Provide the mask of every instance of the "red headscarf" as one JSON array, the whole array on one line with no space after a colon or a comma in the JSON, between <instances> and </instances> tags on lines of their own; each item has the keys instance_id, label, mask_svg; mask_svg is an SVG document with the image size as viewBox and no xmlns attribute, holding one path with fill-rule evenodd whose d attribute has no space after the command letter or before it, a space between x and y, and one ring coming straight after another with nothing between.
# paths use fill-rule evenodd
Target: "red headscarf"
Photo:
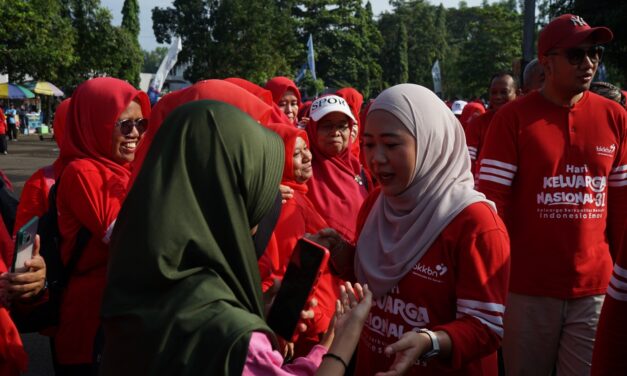
<instances>
[{"instance_id":1,"label":"red headscarf","mask_svg":"<svg viewBox=\"0 0 627 376\"><path fill-rule=\"evenodd\" d=\"M228 78L223 81L232 83L248 91L256 96L265 103L272 107L272 113L270 119L270 123L278 123L290 125L294 125L287 116L278 106L273 100L272 92L257 85L247 80L240 78Z\"/></svg>"},{"instance_id":2,"label":"red headscarf","mask_svg":"<svg viewBox=\"0 0 627 376\"><path fill-rule=\"evenodd\" d=\"M57 107L55 111L55 115L53 123L54 135L55 141L60 148L63 143L62 141L65 134L65 130L69 108L70 108L71 98L67 98L60 103ZM59 156L53 163L54 173L56 179L58 179L60 175L63 168L62 160Z\"/></svg>"},{"instance_id":3,"label":"red headscarf","mask_svg":"<svg viewBox=\"0 0 627 376\"><path fill-rule=\"evenodd\" d=\"M294 171L293 158L297 137L301 137L309 147L309 140L306 132L303 130L282 124L269 124L268 128L275 132L283 139L285 150L285 161L281 184L288 186L295 190L305 193L308 191L307 185L304 183L299 183L295 181Z\"/></svg>"},{"instance_id":4,"label":"red headscarf","mask_svg":"<svg viewBox=\"0 0 627 376\"><path fill-rule=\"evenodd\" d=\"M117 176L124 178L130 175L129 165L121 165L112 160L112 136L115 124L120 115L133 100L137 100L141 106L143 118L149 118L151 112L149 99L146 93L136 89L127 82L115 78L103 77L89 80L78 86L73 95L68 111L68 116L60 150L60 157L64 166L75 159L88 158L104 166Z\"/></svg>"},{"instance_id":5,"label":"red headscarf","mask_svg":"<svg viewBox=\"0 0 627 376\"><path fill-rule=\"evenodd\" d=\"M268 81L265 86L265 89L272 91L273 100L277 105L287 90L292 90L297 98L300 107L301 101L301 95L299 90L295 83L287 77L279 76L280 77L275 77Z\"/></svg>"},{"instance_id":6,"label":"red headscarf","mask_svg":"<svg viewBox=\"0 0 627 376\"><path fill-rule=\"evenodd\" d=\"M190 87L169 94L163 97L154 107L154 114L151 119L148 130L138 148L133 164L132 171L131 184L133 183L144 161L153 140L164 119L176 108L186 103L199 100L215 100L230 104L245 112L255 120L263 125L267 125L271 116L272 108L250 92L232 83L222 80L212 79L198 82Z\"/></svg>"},{"instance_id":7,"label":"red headscarf","mask_svg":"<svg viewBox=\"0 0 627 376\"><path fill-rule=\"evenodd\" d=\"M308 136L311 141L311 148L313 159L312 163L314 176L307 182L309 189L308 196L317 210L331 227L337 230L347 241L351 242L355 241L355 220L362 202L367 195L365 186L366 182L358 183L361 179L361 167L358 159L350 152L352 143L349 135L347 148L338 155L331 158L324 155L317 145L317 135L318 123L310 119L307 129ZM353 121L348 119L351 126Z\"/></svg>"},{"instance_id":8,"label":"red headscarf","mask_svg":"<svg viewBox=\"0 0 627 376\"><path fill-rule=\"evenodd\" d=\"M471 120L482 114L486 112L485 108L482 104L475 102L469 102L464 108L460 116L460 122L465 130Z\"/></svg>"},{"instance_id":9,"label":"red headscarf","mask_svg":"<svg viewBox=\"0 0 627 376\"><path fill-rule=\"evenodd\" d=\"M309 118L309 112L313 101L307 101L303 103L302 103L299 109L297 116L299 120L305 117Z\"/></svg>"},{"instance_id":10,"label":"red headscarf","mask_svg":"<svg viewBox=\"0 0 627 376\"><path fill-rule=\"evenodd\" d=\"M351 152L359 159L360 157L360 134L362 134L362 124L360 120L360 111L363 104L363 95L353 88L347 87L349 88L344 88L337 91L335 94L345 99L350 108L353 115L357 120L358 130L357 141L352 144Z\"/></svg>"}]
</instances>

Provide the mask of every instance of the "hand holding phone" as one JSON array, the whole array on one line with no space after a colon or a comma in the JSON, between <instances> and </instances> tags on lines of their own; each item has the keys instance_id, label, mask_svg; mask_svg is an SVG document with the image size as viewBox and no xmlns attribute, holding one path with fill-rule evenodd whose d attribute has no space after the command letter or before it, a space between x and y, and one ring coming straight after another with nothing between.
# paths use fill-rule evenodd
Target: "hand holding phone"
<instances>
[{"instance_id":1,"label":"hand holding phone","mask_svg":"<svg viewBox=\"0 0 627 376\"><path fill-rule=\"evenodd\" d=\"M16 242L16 251L14 255L14 260L11 266L12 273L4 273L0 275L0 283L5 294L6 299L10 300L19 299L27 299L36 296L45 287L46 273L46 267L44 259L39 254L39 238L36 234L36 221L34 226L32 220L19 230ZM24 236L27 232L30 236Z\"/></svg>"},{"instance_id":2,"label":"hand holding phone","mask_svg":"<svg viewBox=\"0 0 627 376\"><path fill-rule=\"evenodd\" d=\"M288 341L293 339L296 328L301 316L301 312L304 308L312 293L319 276L326 266L329 258L329 251L322 246L306 238L300 238L293 252L281 285L268 314L267 324L279 335Z\"/></svg>"},{"instance_id":3,"label":"hand holding phone","mask_svg":"<svg viewBox=\"0 0 627 376\"><path fill-rule=\"evenodd\" d=\"M33 217L30 221L25 224L16 234L14 258L11 271L15 273L23 273L27 271L26 262L33 257L33 253L35 238L37 234L38 222L38 217Z\"/></svg>"}]
</instances>

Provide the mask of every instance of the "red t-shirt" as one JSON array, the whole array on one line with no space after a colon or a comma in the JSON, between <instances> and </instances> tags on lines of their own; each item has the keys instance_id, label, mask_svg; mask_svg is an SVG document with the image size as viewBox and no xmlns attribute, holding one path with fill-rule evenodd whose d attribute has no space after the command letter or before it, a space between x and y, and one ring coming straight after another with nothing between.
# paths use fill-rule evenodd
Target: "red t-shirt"
<instances>
[{"instance_id":1,"label":"red t-shirt","mask_svg":"<svg viewBox=\"0 0 627 376\"><path fill-rule=\"evenodd\" d=\"M484 142L484 139L491 121L496 111L490 110L487 112L472 120L465 129L466 142L471 160L471 169L474 176L478 170L477 158L479 155Z\"/></svg>"},{"instance_id":2,"label":"red t-shirt","mask_svg":"<svg viewBox=\"0 0 627 376\"><path fill-rule=\"evenodd\" d=\"M605 375L610 376L624 374L627 369L627 356L624 355L627 347L627 240L623 239L622 245L619 250L617 259L607 291L597 329L597 333L594 348L591 374L595 376ZM623 230L627 232L627 227Z\"/></svg>"},{"instance_id":3,"label":"red t-shirt","mask_svg":"<svg viewBox=\"0 0 627 376\"><path fill-rule=\"evenodd\" d=\"M70 278L68 286L62 298L60 324L54 339L59 363L66 364L91 363L92 359L94 339L100 324L100 309L106 281L106 271L109 254L108 241L119 211L126 196L126 187L129 180L120 178L105 167L88 159L79 159L72 162L65 168L60 180L57 197L59 230L62 238L61 249L62 258L65 263L69 261L79 229L83 226L90 230L91 236Z\"/></svg>"},{"instance_id":4,"label":"red t-shirt","mask_svg":"<svg viewBox=\"0 0 627 376\"><path fill-rule=\"evenodd\" d=\"M17 210L14 228L14 234L34 216L40 217L48 211L49 202L48 197L50 189L55 183L54 167L51 165L37 170L25 183L20 198Z\"/></svg>"},{"instance_id":5,"label":"red t-shirt","mask_svg":"<svg viewBox=\"0 0 627 376\"><path fill-rule=\"evenodd\" d=\"M324 228L328 227L326 223L303 192L295 189L293 198L283 204L280 217L274 230L274 234L276 238L278 253L276 269L272 272L271 277L282 279L289 263L294 248L299 239L306 233L314 234ZM313 297L318 301L318 305L314 308L315 318L308 322L308 331L300 335L295 345L296 356L305 356L320 340L319 336L327 331L330 322L335 312L335 302L340 296L339 286L343 282L331 273L327 267L323 272L319 279L314 291ZM265 253L260 262L266 264L272 263L261 261L272 256Z\"/></svg>"},{"instance_id":6,"label":"red t-shirt","mask_svg":"<svg viewBox=\"0 0 627 376\"><path fill-rule=\"evenodd\" d=\"M450 359L443 361L437 358L415 365L409 370L408 375L497 375L496 351L500 344L503 333L503 319L509 274L509 241L505 227L496 213L485 203L475 203L464 209L443 231L426 253L408 274L404 276L392 291L375 301L363 329L358 350L356 375L369 375L388 370L395 358L386 356L383 352L386 346L397 341L405 332L422 328L446 331L452 341L452 351ZM369 212L370 208L364 205L360 217Z\"/></svg>"},{"instance_id":7,"label":"red t-shirt","mask_svg":"<svg viewBox=\"0 0 627 376\"><path fill-rule=\"evenodd\" d=\"M617 103L586 91L580 101L571 108L558 106L544 98L540 92L535 92L506 105L497 112L492 121L480 156L479 189L497 204L499 214L506 220L512 244L512 276L509 290L520 294L568 299L605 293L612 267L609 244L620 244L627 213L627 129L627 113Z\"/></svg>"},{"instance_id":8,"label":"red t-shirt","mask_svg":"<svg viewBox=\"0 0 627 376\"><path fill-rule=\"evenodd\" d=\"M0 135L3 135L7 133L7 128L6 117L1 107L0 110Z\"/></svg>"}]
</instances>

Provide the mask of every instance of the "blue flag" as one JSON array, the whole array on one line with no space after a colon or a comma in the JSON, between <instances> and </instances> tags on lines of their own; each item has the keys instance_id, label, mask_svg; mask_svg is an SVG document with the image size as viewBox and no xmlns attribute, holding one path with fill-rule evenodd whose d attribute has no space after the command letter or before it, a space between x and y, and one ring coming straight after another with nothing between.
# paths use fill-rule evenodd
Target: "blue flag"
<instances>
[{"instance_id":1,"label":"blue flag","mask_svg":"<svg viewBox=\"0 0 627 376\"><path fill-rule=\"evenodd\" d=\"M295 78L295 83L299 83L304 77L307 69L307 63L304 63L299 70Z\"/></svg>"}]
</instances>

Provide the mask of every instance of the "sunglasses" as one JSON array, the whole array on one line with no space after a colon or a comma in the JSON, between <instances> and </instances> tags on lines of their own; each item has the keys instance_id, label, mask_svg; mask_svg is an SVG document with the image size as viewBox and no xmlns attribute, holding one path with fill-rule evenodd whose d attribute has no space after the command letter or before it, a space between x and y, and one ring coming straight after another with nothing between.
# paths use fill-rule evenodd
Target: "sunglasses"
<instances>
[{"instance_id":1,"label":"sunglasses","mask_svg":"<svg viewBox=\"0 0 627 376\"><path fill-rule=\"evenodd\" d=\"M573 48L565 49L563 53L570 64L578 66L582 64L586 55L593 64L599 63L602 59L604 51L604 46L593 46L587 49L579 48ZM551 53L547 53L546 56L555 55L561 55L562 53L556 52Z\"/></svg>"},{"instance_id":2,"label":"sunglasses","mask_svg":"<svg viewBox=\"0 0 627 376\"><path fill-rule=\"evenodd\" d=\"M132 131L134 126L137 129L140 135L147 131L149 120L144 118L140 118L138 119L130 119L120 120L116 122L116 126L120 128L121 133L125 136L129 135Z\"/></svg>"}]
</instances>

